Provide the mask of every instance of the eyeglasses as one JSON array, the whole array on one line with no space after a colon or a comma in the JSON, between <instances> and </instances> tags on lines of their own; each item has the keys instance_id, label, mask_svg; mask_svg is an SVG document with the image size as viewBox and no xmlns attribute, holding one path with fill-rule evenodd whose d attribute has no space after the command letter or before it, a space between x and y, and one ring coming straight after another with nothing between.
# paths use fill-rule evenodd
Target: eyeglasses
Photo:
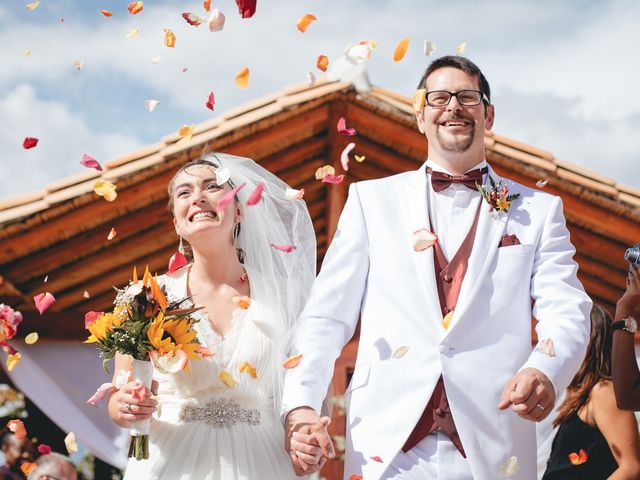
<instances>
[{"instance_id":1,"label":"eyeglasses","mask_svg":"<svg viewBox=\"0 0 640 480\"><path fill-rule=\"evenodd\" d=\"M450 102L452 97L456 97L460 105L467 106L477 106L483 101L489 102L486 95L480 91L474 90L463 90L456 92L452 92L441 90L427 92L426 99L427 104L433 107L442 107L447 106Z\"/></svg>"}]
</instances>

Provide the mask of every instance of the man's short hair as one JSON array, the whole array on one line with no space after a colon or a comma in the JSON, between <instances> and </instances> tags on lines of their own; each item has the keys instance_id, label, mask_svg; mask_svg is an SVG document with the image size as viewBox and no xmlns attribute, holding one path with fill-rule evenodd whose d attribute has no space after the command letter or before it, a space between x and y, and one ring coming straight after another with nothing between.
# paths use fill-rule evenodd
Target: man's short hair
<instances>
[{"instance_id":1,"label":"man's short hair","mask_svg":"<svg viewBox=\"0 0 640 480\"><path fill-rule=\"evenodd\" d=\"M36 480L43 476L49 476L63 480L61 476L61 466L67 464L75 473L76 469L74 463L66 456L56 452L52 452L41 456L37 459L36 464L38 465L27 477L28 480Z\"/></svg>"},{"instance_id":2,"label":"man's short hair","mask_svg":"<svg viewBox=\"0 0 640 480\"><path fill-rule=\"evenodd\" d=\"M458 69L478 79L480 90L486 97L489 104L491 100L490 87L487 80L478 66L467 58L459 56L444 56L434 60L428 67L421 79L417 88L419 89L426 88L426 79L435 71L442 68L449 67Z\"/></svg>"}]
</instances>

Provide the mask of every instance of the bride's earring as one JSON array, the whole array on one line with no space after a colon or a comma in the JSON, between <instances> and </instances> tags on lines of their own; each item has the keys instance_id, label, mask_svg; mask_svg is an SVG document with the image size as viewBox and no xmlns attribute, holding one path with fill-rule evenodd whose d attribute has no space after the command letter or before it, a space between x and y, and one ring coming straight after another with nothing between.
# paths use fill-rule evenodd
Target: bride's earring
<instances>
[{"instance_id":1,"label":"bride's earring","mask_svg":"<svg viewBox=\"0 0 640 480\"><path fill-rule=\"evenodd\" d=\"M178 248L178 252L183 255L185 255L185 251L183 242L183 238L180 236L179 244Z\"/></svg>"}]
</instances>

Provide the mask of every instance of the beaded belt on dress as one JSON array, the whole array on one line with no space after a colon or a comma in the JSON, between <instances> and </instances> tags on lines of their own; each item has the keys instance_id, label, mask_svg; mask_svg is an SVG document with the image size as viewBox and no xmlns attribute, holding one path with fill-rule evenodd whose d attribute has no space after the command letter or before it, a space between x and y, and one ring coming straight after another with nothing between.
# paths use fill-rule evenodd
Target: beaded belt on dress
<instances>
[{"instance_id":1,"label":"beaded belt on dress","mask_svg":"<svg viewBox=\"0 0 640 480\"><path fill-rule=\"evenodd\" d=\"M260 424L260 411L257 409L249 409L241 407L239 403L231 399L219 397L209 401L201 406L190 403L182 404L179 414L179 419L184 422L203 422L213 427L219 428L226 427L231 427L239 422L254 425Z\"/></svg>"}]
</instances>

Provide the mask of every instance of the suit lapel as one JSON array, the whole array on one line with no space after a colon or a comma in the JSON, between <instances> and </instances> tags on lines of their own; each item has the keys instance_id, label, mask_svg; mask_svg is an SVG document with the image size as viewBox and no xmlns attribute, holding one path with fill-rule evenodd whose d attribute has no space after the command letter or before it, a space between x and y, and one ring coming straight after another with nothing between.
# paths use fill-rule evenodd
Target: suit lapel
<instances>
[{"instance_id":1,"label":"suit lapel","mask_svg":"<svg viewBox=\"0 0 640 480\"><path fill-rule=\"evenodd\" d=\"M480 214L475 239L469 259L466 273L462 285L452 320L447 333L451 332L472 304L488 268L492 263L502 236L505 230L509 213L503 214L497 214L489 211L489 204L481 198ZM490 167L488 173L497 183L501 180ZM487 177L486 184L490 184Z\"/></svg>"}]
</instances>

